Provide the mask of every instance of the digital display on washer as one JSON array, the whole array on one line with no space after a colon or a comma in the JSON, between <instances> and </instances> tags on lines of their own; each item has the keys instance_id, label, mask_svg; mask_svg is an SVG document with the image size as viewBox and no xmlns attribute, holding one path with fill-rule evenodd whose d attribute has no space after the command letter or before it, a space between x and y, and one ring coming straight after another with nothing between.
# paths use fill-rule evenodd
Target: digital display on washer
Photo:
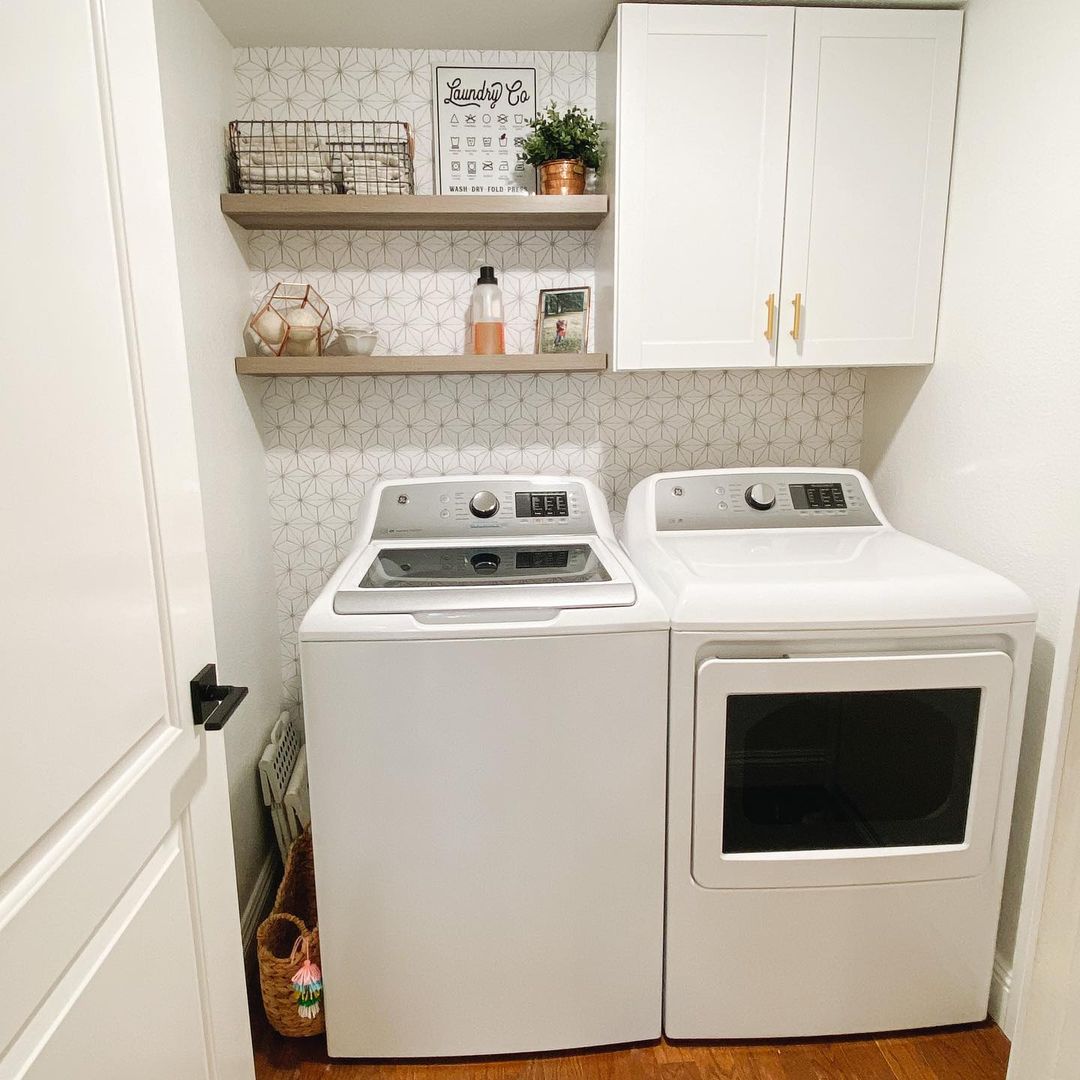
<instances>
[{"instance_id":1,"label":"digital display on washer","mask_svg":"<svg viewBox=\"0 0 1080 1080\"><path fill-rule=\"evenodd\" d=\"M529 550L519 550L516 554L516 569L564 568L568 567L570 553L568 549L538 548Z\"/></svg>"},{"instance_id":2,"label":"digital display on washer","mask_svg":"<svg viewBox=\"0 0 1080 1080\"><path fill-rule=\"evenodd\" d=\"M555 492L515 492L515 512L517 518L534 518L569 517L567 491L557 491Z\"/></svg>"},{"instance_id":3,"label":"digital display on washer","mask_svg":"<svg viewBox=\"0 0 1080 1080\"><path fill-rule=\"evenodd\" d=\"M831 483L829 484L796 484L788 485L793 508L797 510L834 509L847 509L841 483Z\"/></svg>"}]
</instances>

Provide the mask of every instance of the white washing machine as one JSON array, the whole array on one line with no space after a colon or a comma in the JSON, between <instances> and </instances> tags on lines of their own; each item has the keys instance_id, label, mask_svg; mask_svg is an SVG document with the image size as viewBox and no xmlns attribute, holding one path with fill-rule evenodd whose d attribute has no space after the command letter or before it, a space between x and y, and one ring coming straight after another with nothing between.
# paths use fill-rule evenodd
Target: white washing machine
<instances>
[{"instance_id":1,"label":"white washing machine","mask_svg":"<svg viewBox=\"0 0 1080 1080\"><path fill-rule=\"evenodd\" d=\"M617 546L603 498L593 484L572 478L483 476L380 482L362 504L356 545L303 620L300 640L328 1046L333 1057L416 1057L529 1052L657 1038L661 1025L668 621L662 606Z\"/></svg>"},{"instance_id":2,"label":"white washing machine","mask_svg":"<svg viewBox=\"0 0 1080 1080\"><path fill-rule=\"evenodd\" d=\"M865 477L850 469L741 469L656 475L636 486L629 500L624 532L632 560L665 602L672 620L664 1031L677 1038L774 1038L915 1028L981 1020L986 1016L1033 632L1033 605L1019 589L995 574L890 527Z\"/></svg>"}]
</instances>

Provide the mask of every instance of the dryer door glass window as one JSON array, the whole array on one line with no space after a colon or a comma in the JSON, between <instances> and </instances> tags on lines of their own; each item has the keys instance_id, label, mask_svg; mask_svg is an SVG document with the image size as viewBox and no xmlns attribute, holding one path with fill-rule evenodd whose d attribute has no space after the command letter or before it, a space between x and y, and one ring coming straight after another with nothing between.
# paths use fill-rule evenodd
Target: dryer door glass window
<instances>
[{"instance_id":1,"label":"dryer door glass window","mask_svg":"<svg viewBox=\"0 0 1080 1080\"><path fill-rule=\"evenodd\" d=\"M723 848L724 854L951 845L965 842L982 690L978 688L955 688L809 693L735 694L728 697L723 808Z\"/></svg>"}]
</instances>

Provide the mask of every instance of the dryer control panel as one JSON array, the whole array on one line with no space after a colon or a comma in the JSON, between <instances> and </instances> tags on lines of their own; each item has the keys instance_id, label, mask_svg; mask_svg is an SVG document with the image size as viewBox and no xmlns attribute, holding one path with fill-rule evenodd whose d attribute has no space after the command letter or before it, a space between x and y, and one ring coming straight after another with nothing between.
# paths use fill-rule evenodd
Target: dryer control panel
<instances>
[{"instance_id":1,"label":"dryer control panel","mask_svg":"<svg viewBox=\"0 0 1080 1080\"><path fill-rule=\"evenodd\" d=\"M699 473L657 479L655 491L656 527L659 531L843 527L880 525L880 521L869 504L859 478L849 473L830 473L824 470L758 471L750 469Z\"/></svg>"},{"instance_id":2,"label":"dryer control panel","mask_svg":"<svg viewBox=\"0 0 1080 1080\"><path fill-rule=\"evenodd\" d=\"M478 481L473 478L451 479L414 484L390 484L382 490L372 535L376 540L415 536L432 537L460 537L484 533L520 536L588 534L595 531L587 493L582 485L571 480L546 482L539 486L527 477L503 477Z\"/></svg>"}]
</instances>

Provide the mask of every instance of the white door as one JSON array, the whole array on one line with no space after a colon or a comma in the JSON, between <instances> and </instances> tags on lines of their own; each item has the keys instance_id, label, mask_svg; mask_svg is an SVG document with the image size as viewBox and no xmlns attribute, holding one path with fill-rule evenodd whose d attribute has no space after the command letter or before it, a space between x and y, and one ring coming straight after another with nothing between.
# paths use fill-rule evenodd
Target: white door
<instances>
[{"instance_id":1,"label":"white door","mask_svg":"<svg viewBox=\"0 0 1080 1080\"><path fill-rule=\"evenodd\" d=\"M0 942L7 991L0 1015L0 1077L42 1080L238 1079L252 1076L222 739L194 728L187 681L214 655L208 584L174 249L150 0L14 0L0 7L6 152L0 174L0 243L5 314L0 319L0 453L5 464L0 542L4 602L0 636L5 691L4 764L0 803Z\"/></svg>"},{"instance_id":2,"label":"white door","mask_svg":"<svg viewBox=\"0 0 1080 1080\"><path fill-rule=\"evenodd\" d=\"M694 745L693 878L703 888L796 887L926 880L981 875L989 864L997 809L1013 664L1004 652L979 652L916 655L736 660L709 658L698 669Z\"/></svg>"},{"instance_id":3,"label":"white door","mask_svg":"<svg viewBox=\"0 0 1080 1080\"><path fill-rule=\"evenodd\" d=\"M778 363L787 366L930 364L934 356L962 23L961 11L864 10L805 8L796 14Z\"/></svg>"},{"instance_id":4,"label":"white door","mask_svg":"<svg viewBox=\"0 0 1080 1080\"><path fill-rule=\"evenodd\" d=\"M699 5L625 5L620 8L616 228L615 368L718 368L773 365L776 321L770 317L778 302L794 11L790 8L745 8Z\"/></svg>"}]
</instances>

